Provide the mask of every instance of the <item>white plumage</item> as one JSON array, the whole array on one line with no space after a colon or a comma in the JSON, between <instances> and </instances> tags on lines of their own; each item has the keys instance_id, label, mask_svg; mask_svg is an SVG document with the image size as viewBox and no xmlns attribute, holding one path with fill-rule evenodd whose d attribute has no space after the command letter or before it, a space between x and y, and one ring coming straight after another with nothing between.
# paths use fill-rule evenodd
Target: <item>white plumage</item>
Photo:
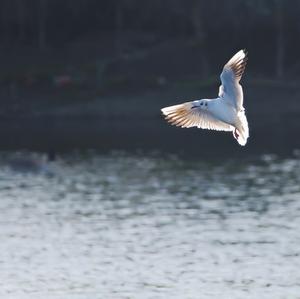
<instances>
[{"instance_id":1,"label":"white plumage","mask_svg":"<svg viewBox=\"0 0 300 299\"><path fill-rule=\"evenodd\" d=\"M226 63L220 76L222 85L219 88L219 93L217 98L213 99L206 99L196 100L168 107L161 109L167 121L174 125L185 128L194 127L205 129L224 131L232 131L234 137L240 145L244 146L246 144L249 134L248 124L243 105L243 90L239 82L244 72L247 60L247 54L244 50L240 50Z\"/></svg>"}]
</instances>

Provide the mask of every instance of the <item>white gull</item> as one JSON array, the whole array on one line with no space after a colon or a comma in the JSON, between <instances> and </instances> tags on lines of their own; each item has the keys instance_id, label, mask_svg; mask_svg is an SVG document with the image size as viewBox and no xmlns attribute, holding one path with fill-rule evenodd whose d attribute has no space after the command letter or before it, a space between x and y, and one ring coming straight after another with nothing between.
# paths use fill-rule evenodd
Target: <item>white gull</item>
<instances>
[{"instance_id":1,"label":"white gull","mask_svg":"<svg viewBox=\"0 0 300 299\"><path fill-rule=\"evenodd\" d=\"M248 124L243 105L243 91L242 87L239 83L245 69L247 58L247 54L244 50L240 50L226 63L220 76L221 82L218 97L214 99L204 99L196 100L177 105L166 107L161 110L167 121L174 125L184 128L196 127L206 129L224 131L232 131L234 137L240 145L244 146L246 143L249 136L249 131Z\"/></svg>"}]
</instances>

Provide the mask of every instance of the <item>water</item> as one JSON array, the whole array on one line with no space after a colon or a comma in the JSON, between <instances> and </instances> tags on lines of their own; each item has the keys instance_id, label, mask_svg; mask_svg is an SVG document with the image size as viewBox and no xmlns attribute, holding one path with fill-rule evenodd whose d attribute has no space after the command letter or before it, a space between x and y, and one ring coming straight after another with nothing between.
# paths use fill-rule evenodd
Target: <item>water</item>
<instances>
[{"instance_id":1,"label":"water","mask_svg":"<svg viewBox=\"0 0 300 299\"><path fill-rule=\"evenodd\" d=\"M14 154L2 154L0 178L0 298L84 299L155 298L300 298L300 160L296 157L280 159L274 156L266 156L246 161L185 161L174 156L114 154L102 155L91 153L65 155L45 170L44 166L39 169L11 167Z\"/></svg>"}]
</instances>

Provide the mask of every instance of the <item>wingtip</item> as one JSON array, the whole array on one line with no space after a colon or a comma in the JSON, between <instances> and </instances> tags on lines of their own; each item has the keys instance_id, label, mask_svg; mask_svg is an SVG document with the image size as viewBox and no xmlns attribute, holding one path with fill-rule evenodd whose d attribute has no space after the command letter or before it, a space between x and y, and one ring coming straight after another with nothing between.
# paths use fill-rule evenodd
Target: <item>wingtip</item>
<instances>
[{"instance_id":1,"label":"wingtip","mask_svg":"<svg viewBox=\"0 0 300 299\"><path fill-rule=\"evenodd\" d=\"M245 55L245 58L248 54L248 52L246 48L240 50L236 53L238 54L238 53L242 54L241 53Z\"/></svg>"},{"instance_id":2,"label":"wingtip","mask_svg":"<svg viewBox=\"0 0 300 299\"><path fill-rule=\"evenodd\" d=\"M166 116L171 112L174 110L173 106L170 106L162 108L160 110L162 114Z\"/></svg>"},{"instance_id":3,"label":"wingtip","mask_svg":"<svg viewBox=\"0 0 300 299\"><path fill-rule=\"evenodd\" d=\"M248 52L246 48L242 49L238 52L242 52L243 56L244 54L244 59L248 59Z\"/></svg>"},{"instance_id":4,"label":"wingtip","mask_svg":"<svg viewBox=\"0 0 300 299\"><path fill-rule=\"evenodd\" d=\"M171 106L162 108L161 111L162 113L165 117L166 121L173 125L185 128L192 126L193 122L189 115L191 103L187 102L185 103Z\"/></svg>"},{"instance_id":5,"label":"wingtip","mask_svg":"<svg viewBox=\"0 0 300 299\"><path fill-rule=\"evenodd\" d=\"M168 115L172 107L173 106L167 106L169 107L164 107L160 109L161 113L166 116L167 115Z\"/></svg>"}]
</instances>

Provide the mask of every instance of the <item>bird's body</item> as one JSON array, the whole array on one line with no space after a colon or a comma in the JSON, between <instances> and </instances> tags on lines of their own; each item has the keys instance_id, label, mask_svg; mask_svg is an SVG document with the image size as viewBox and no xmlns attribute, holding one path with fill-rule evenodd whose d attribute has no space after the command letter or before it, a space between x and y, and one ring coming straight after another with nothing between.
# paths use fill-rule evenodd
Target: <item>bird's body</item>
<instances>
[{"instance_id":1,"label":"bird's body","mask_svg":"<svg viewBox=\"0 0 300 299\"><path fill-rule=\"evenodd\" d=\"M173 106L167 107L160 109L170 123L184 128L195 127L214 130L225 131L232 131L234 137L240 145L245 145L249 136L248 124L243 105L243 90L239 82L246 66L247 57L245 51L241 50L230 59L224 67L220 77L222 84L219 89L218 97L214 99L206 99L196 100Z\"/></svg>"}]
</instances>

